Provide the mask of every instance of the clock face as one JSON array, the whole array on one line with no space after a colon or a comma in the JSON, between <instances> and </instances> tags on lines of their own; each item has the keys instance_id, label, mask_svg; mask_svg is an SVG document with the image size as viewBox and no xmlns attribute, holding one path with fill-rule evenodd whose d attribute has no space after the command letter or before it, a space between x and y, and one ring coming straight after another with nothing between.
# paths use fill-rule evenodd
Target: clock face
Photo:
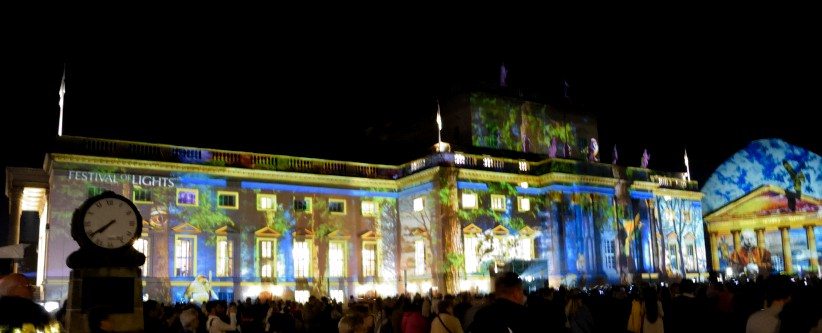
<instances>
[{"instance_id":1,"label":"clock face","mask_svg":"<svg viewBox=\"0 0 822 333\"><path fill-rule=\"evenodd\" d=\"M102 197L90 204L83 218L83 229L86 236L90 242L102 248L113 249L119 248L131 245L133 240L138 236L138 226L141 227L142 221L139 221L139 214L131 203L116 197Z\"/></svg>"}]
</instances>

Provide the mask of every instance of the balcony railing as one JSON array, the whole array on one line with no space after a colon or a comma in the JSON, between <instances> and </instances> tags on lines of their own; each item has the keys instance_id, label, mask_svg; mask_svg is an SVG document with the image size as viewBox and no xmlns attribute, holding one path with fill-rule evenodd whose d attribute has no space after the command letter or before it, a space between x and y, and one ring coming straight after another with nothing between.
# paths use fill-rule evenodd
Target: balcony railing
<instances>
[{"instance_id":1,"label":"balcony railing","mask_svg":"<svg viewBox=\"0 0 822 333\"><path fill-rule=\"evenodd\" d=\"M641 168L616 166L608 164L557 158L535 162L519 159L504 158L458 152L435 153L398 166L373 164L265 154L177 146L91 138L62 136L58 142L58 152L64 153L134 159L255 169L382 179L398 179L437 166L455 166L461 168L530 175L541 175L549 173L561 173L609 178L616 178L657 183L660 187L691 190L698 190L696 181L685 181L682 173L667 173Z\"/></svg>"}]
</instances>

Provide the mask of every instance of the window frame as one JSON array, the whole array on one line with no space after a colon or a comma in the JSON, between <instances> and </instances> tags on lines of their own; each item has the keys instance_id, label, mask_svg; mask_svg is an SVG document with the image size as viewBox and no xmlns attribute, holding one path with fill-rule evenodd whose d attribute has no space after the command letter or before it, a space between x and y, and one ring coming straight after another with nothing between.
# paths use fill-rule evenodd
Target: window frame
<instances>
[{"instance_id":1,"label":"window frame","mask_svg":"<svg viewBox=\"0 0 822 333\"><path fill-rule=\"evenodd\" d=\"M177 206L190 207L195 207L199 206L199 190L195 188L177 188L175 196L175 202ZM193 204L183 203L180 202L180 193L184 193L182 192L189 192L194 194L194 202Z\"/></svg>"},{"instance_id":2,"label":"window frame","mask_svg":"<svg viewBox=\"0 0 822 333\"><path fill-rule=\"evenodd\" d=\"M264 193L257 193L256 200L256 207L257 211L275 211L278 209L277 196L276 194ZM272 207L270 208L263 208L262 203L263 199L271 199L272 201Z\"/></svg>"},{"instance_id":3,"label":"window frame","mask_svg":"<svg viewBox=\"0 0 822 333\"><path fill-rule=\"evenodd\" d=\"M175 241L173 275L175 277L195 277L197 274L197 259L196 261L197 253L197 235L185 234L176 234L174 237ZM181 258L177 254L178 244L181 239L189 239L191 242L191 252L188 258L190 265L190 270L189 275L178 275L177 270L179 266L178 263L178 258Z\"/></svg>"},{"instance_id":4,"label":"window frame","mask_svg":"<svg viewBox=\"0 0 822 333\"><path fill-rule=\"evenodd\" d=\"M239 193L235 191L217 191L217 208L226 209L230 209L235 210L239 209ZM230 197L234 197L234 205L222 205L220 201L222 196Z\"/></svg>"}]
</instances>

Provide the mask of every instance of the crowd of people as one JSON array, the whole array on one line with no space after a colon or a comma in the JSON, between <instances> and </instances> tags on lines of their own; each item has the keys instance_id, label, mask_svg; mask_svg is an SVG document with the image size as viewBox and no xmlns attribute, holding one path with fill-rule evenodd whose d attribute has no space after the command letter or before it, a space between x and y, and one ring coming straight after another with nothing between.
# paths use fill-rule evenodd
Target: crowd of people
<instances>
[{"instance_id":1,"label":"crowd of people","mask_svg":"<svg viewBox=\"0 0 822 333\"><path fill-rule=\"evenodd\" d=\"M812 278L801 279L777 275L756 280L730 280L723 283L695 283L687 278L678 283L657 285L603 286L583 289L545 288L526 294L521 279L514 273L504 273L497 277L493 295L475 295L464 293L457 295L400 295L395 297L349 300L343 303L331 299L312 297L304 304L286 300L250 299L238 302L212 301L201 304L181 304L166 305L150 300L144 303L143 311L145 332L330 333L409 333L614 332L822 332L822 300L820 279ZM61 321L60 314L53 318L43 311L20 306L32 297L20 277L11 276L0 280L0 327L16 327L26 320L38 323ZM111 325L103 318L94 322L93 332L107 332ZM21 310L32 315L20 315Z\"/></svg>"}]
</instances>

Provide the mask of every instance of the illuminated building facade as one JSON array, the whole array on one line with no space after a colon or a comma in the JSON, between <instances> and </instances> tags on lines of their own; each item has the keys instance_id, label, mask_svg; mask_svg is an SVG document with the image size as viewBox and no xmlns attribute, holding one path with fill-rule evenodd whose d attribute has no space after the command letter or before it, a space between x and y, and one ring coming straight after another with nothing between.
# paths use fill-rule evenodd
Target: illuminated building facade
<instances>
[{"instance_id":1,"label":"illuminated building facade","mask_svg":"<svg viewBox=\"0 0 822 333\"><path fill-rule=\"evenodd\" d=\"M757 275L774 273L797 274L811 273L819 274L819 251L822 247L822 211L820 207L822 188L822 158L817 154L777 139L756 140L723 163L707 181L702 191L705 195L706 217L713 270L735 276L742 273Z\"/></svg>"},{"instance_id":2,"label":"illuminated building facade","mask_svg":"<svg viewBox=\"0 0 822 333\"><path fill-rule=\"evenodd\" d=\"M65 299L69 272L64 259L78 247L69 235L71 213L88 197L109 189L133 199L145 218L142 236L134 245L149 258L143 268L146 295L154 299L177 301L205 298L233 299L256 296L263 292L304 301L310 294L342 298L435 290L454 293L462 290L489 291L490 276L503 269L517 270L528 282L546 280L553 285L603 279L611 282L705 276L706 264L700 193L684 175L571 159L588 147L591 124L579 118L557 116L543 105L511 99L481 100L489 96L473 95L465 99L471 107L471 121L487 121L497 107L518 108L518 117L498 128L470 126L484 133L476 144L548 155L539 159L507 158L441 150L402 165L381 165L66 136L59 138L56 150L48 155L44 166L47 181L37 268L38 282L45 299ZM535 130L562 126L562 132Z\"/></svg>"}]
</instances>

